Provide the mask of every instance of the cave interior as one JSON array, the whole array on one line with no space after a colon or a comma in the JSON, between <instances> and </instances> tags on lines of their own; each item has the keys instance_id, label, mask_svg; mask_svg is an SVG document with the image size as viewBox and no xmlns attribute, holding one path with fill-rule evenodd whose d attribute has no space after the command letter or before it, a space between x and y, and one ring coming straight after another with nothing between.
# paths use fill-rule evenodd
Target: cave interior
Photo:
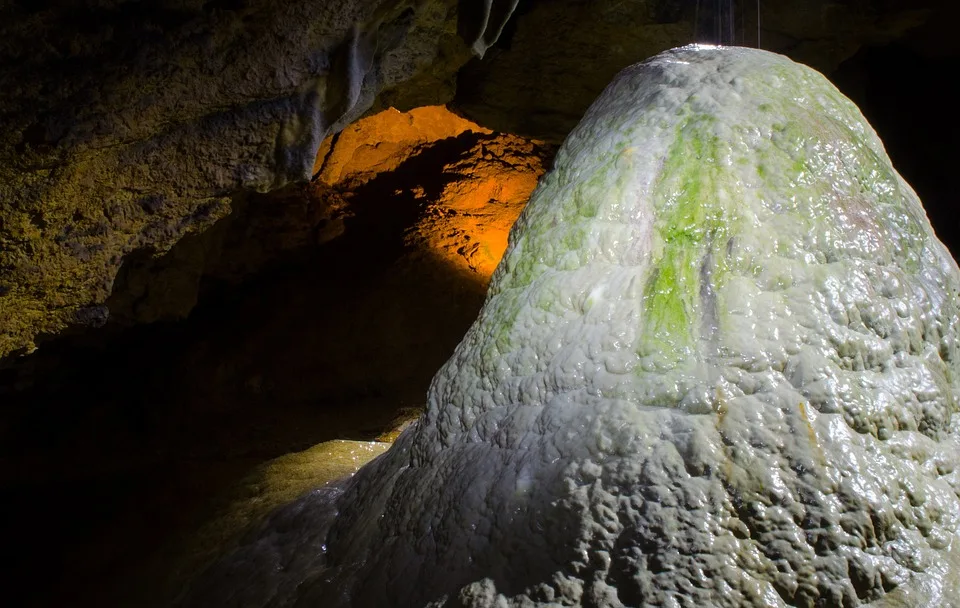
<instances>
[{"instance_id":1,"label":"cave interior","mask_svg":"<svg viewBox=\"0 0 960 608\"><path fill-rule=\"evenodd\" d=\"M477 315L512 224L566 134L615 72L664 49L696 41L761 46L818 68L858 105L879 134L899 171L916 190L941 241L960 259L960 227L953 204L959 130L951 84L960 54L953 29L959 12L953 1L791 1L772 6L742 2L702 3L691 0L616 2L549 0L492 3L505 17L501 27L478 27L477 3L435 1L415 9L439 12L443 35L421 34L411 7L379 22L384 39L427 38L434 51L405 81L390 82L390 66L407 60L402 51L376 59L383 76L368 97L361 86L355 111L334 110L319 147L312 145L309 175L256 185L242 179L217 189L227 209L207 214L153 194L139 200L147 215L175 219L184 228L126 243L113 263L107 292L82 303L89 319L36 331L35 348L12 350L0 361L0 452L4 539L14 560L4 569L6 606L165 606L181 541L215 518L223 495L268 463L330 440L374 441L418 415L431 378ZM294 60L307 61L314 48L282 29L302 16L304 0L258 1L9 0L0 3L1 114L8 136L1 142L0 207L62 200L26 192L34 186L22 174L61 170L28 166L35 158L59 154L65 159L97 137L121 147L164 134L160 121L147 133L123 133L124 97L110 97L124 73L161 74L201 101L183 104L189 137L170 127L184 163L203 156L204 166L235 163L221 145L201 146L225 129L242 141L244 120L206 128L204 113L247 107L273 97L302 86L298 74L270 64L276 54L236 44L245 28L268 36ZM12 216L1 217L0 297L24 280L7 261L42 249L13 237ZM208 88L191 80L211 77L189 58L204 48L252 70L246 81L224 81ZM348 2L338 9L308 13L344 38L361 3ZM93 189L80 169L49 188ZM297 104L280 105L255 120L280 122ZM158 173L146 171L129 178L149 193ZM124 171L120 157L96 178L108 180ZM85 250L76 254L79 266L101 264ZM111 234L92 231L85 242L109 241ZM43 266L38 256L36 273L57 273L59 265ZM157 188L178 189L176 174Z\"/></svg>"}]
</instances>

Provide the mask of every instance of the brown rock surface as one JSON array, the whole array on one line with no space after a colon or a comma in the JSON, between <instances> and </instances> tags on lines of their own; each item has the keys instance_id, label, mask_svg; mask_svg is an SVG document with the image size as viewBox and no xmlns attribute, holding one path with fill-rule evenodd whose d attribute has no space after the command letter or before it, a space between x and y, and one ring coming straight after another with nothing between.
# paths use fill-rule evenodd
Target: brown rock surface
<instances>
[{"instance_id":1,"label":"brown rock surface","mask_svg":"<svg viewBox=\"0 0 960 608\"><path fill-rule=\"evenodd\" d=\"M440 140L456 137L467 132L488 134L492 131L460 117L441 106L415 108L405 113L392 108L360 120L348 126L340 132L324 140L319 149L314 167L314 177L329 185L335 185L341 190L354 188L368 182L379 174L395 170L399 165Z\"/></svg>"},{"instance_id":2,"label":"brown rock surface","mask_svg":"<svg viewBox=\"0 0 960 608\"><path fill-rule=\"evenodd\" d=\"M479 136L477 145L459 159L446 165L442 171L454 178L442 191L437 199L428 202L423 217L407 237L408 244L416 249L428 249L451 265L467 269L480 276L486 285L505 251L509 232L545 170L542 144L507 135Z\"/></svg>"},{"instance_id":3,"label":"brown rock surface","mask_svg":"<svg viewBox=\"0 0 960 608\"><path fill-rule=\"evenodd\" d=\"M475 24L459 24L476 38L460 39L455 0L390 0L335 2L240 0L233 2L100 0L92 2L0 3L0 181L0 358L14 351L31 351L38 333L55 333L73 324L101 325L110 314L104 304L123 259L134 251L161 254L185 235L204 230L230 211L231 197L239 192L266 192L309 177L321 138L362 116L382 90L398 101L423 98L422 86L436 91L469 56L469 46L499 31L513 4ZM404 89L405 81L416 81L416 89Z\"/></svg>"},{"instance_id":4,"label":"brown rock surface","mask_svg":"<svg viewBox=\"0 0 960 608\"><path fill-rule=\"evenodd\" d=\"M389 175L398 170L405 174L404 163L421 155L432 157L449 148L450 153L438 176L420 182L415 173L401 181L395 195L413 197L423 213L406 234L405 243L414 251L429 252L458 269L479 275L485 286L506 248L508 233L545 169L544 162L550 152L541 143L505 134L498 134L457 116L441 106L419 108L403 114L391 109L359 121L322 143L315 170L318 180L338 191L348 200L365 195L364 186L380 175Z\"/></svg>"}]
</instances>

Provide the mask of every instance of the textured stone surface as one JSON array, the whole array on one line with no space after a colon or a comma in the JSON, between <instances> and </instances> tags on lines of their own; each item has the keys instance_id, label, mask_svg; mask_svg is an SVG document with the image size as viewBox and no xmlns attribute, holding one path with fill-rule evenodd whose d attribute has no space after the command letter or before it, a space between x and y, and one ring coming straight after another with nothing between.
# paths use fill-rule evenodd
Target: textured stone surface
<instances>
[{"instance_id":1,"label":"textured stone surface","mask_svg":"<svg viewBox=\"0 0 960 608\"><path fill-rule=\"evenodd\" d=\"M458 137L466 133L491 134L490 130L457 116L442 106L427 106L404 112L391 108L355 122L336 134L329 137L321 144L314 168L315 179L341 190L349 190L363 185L380 174L396 170L402 164L441 140Z\"/></svg>"},{"instance_id":2,"label":"textured stone surface","mask_svg":"<svg viewBox=\"0 0 960 608\"><path fill-rule=\"evenodd\" d=\"M544 170L546 152L543 146L516 136L499 134L495 136L481 136L470 151L444 167L444 174L453 178L432 202L428 203L424 216L407 238L409 244L419 249L429 249L445 262L479 276L486 285L506 250L509 232L528 200Z\"/></svg>"},{"instance_id":3,"label":"textured stone surface","mask_svg":"<svg viewBox=\"0 0 960 608\"><path fill-rule=\"evenodd\" d=\"M438 106L402 113L392 110L364 118L336 137L328 169L314 182L235 200L232 214L201 234L187 236L162 257L132 256L125 261L109 303L113 324L100 334L90 332L42 350L5 369L0 387L6 418L0 433L0 479L79 477L87 472L133 468L135 462L197 457L195 441L206 458L214 452L230 457L252 451L271 454L333 436L331 419L352 432L374 432L404 406L422 408L430 377L449 356L479 310L494 266L505 248L507 231L522 209L549 159L549 151L521 138L488 132ZM65 403L71 404L71 433L33 442ZM189 320L173 323L169 319L190 310L203 283L203 301ZM84 457L63 464L62 454L83 451ZM140 415L148 418L134 430L125 426ZM119 322L155 325L126 328ZM377 137L379 146L357 144ZM131 394L141 395L131 407Z\"/></svg>"},{"instance_id":4,"label":"textured stone surface","mask_svg":"<svg viewBox=\"0 0 960 608\"><path fill-rule=\"evenodd\" d=\"M490 44L512 10L512 2L492 2L480 22L459 24L472 38L459 37L456 3L451 0L373 0L329 3L299 0L216 2L193 0L148 3L103 0L98 2L0 3L0 107L4 125L0 137L0 355L33 348L33 339L39 332L54 333L72 324L101 325L109 314L104 304L124 257L133 251L163 252L188 233L203 230L230 211L230 197L240 191L268 191L310 177L316 151L324 136L359 118L385 89L393 99L414 103L425 96L449 95L452 89L441 85L469 55L471 43Z\"/></svg>"},{"instance_id":5,"label":"textured stone surface","mask_svg":"<svg viewBox=\"0 0 960 608\"><path fill-rule=\"evenodd\" d=\"M918 198L891 166L877 137L856 109L818 73L769 52L687 46L621 72L570 136L515 227L479 318L432 384L426 416L328 501L315 501L235 554L198 585L188 605L212 605L225 596L238 606L859 606L956 606L960 540L960 344L960 270L933 235ZM253 567L267 550L278 563L274 570Z\"/></svg>"},{"instance_id":6,"label":"textured stone surface","mask_svg":"<svg viewBox=\"0 0 960 608\"><path fill-rule=\"evenodd\" d=\"M421 215L405 236L406 245L416 251L428 251L444 262L469 274L477 274L485 288L507 245L507 235L545 169L545 161L554 151L553 147L507 134L494 133L454 114L442 106L427 106L403 113L391 109L360 120L321 144L315 171L317 181L339 192L348 203L344 208L350 214L349 203L371 180L388 177L399 169L398 175L409 175L404 184L421 210ZM443 164L431 167L423 162ZM384 201L385 206L397 203Z\"/></svg>"}]
</instances>

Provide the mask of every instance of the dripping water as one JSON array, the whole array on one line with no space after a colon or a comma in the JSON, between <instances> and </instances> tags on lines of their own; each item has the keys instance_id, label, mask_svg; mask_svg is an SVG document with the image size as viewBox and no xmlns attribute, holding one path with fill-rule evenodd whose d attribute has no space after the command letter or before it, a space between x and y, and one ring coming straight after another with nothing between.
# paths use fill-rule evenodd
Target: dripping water
<instances>
[{"instance_id":1,"label":"dripping water","mask_svg":"<svg viewBox=\"0 0 960 608\"><path fill-rule=\"evenodd\" d=\"M696 0L694 18L694 42L722 45L736 45L761 47L761 7L760 0L756 0L755 6L748 0ZM756 38L748 39L748 32L752 30L752 23L756 23Z\"/></svg>"}]
</instances>

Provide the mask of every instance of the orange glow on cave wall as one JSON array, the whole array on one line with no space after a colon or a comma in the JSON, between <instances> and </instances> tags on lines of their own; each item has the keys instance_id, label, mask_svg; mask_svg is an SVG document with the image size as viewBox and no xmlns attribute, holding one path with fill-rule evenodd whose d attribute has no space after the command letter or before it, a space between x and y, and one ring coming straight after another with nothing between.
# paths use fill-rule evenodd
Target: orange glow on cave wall
<instances>
[{"instance_id":1,"label":"orange glow on cave wall","mask_svg":"<svg viewBox=\"0 0 960 608\"><path fill-rule=\"evenodd\" d=\"M322 143L314 170L316 180L344 193L345 198L386 174L399 175L395 196L381 202L387 206L401 199L417 201L417 220L405 231L405 241L411 247L428 250L464 272L470 272L486 285L506 249L509 230L519 215L544 171L548 153L542 144L511 135L495 133L456 115L442 106L430 106L403 112L390 109L360 120Z\"/></svg>"}]
</instances>

